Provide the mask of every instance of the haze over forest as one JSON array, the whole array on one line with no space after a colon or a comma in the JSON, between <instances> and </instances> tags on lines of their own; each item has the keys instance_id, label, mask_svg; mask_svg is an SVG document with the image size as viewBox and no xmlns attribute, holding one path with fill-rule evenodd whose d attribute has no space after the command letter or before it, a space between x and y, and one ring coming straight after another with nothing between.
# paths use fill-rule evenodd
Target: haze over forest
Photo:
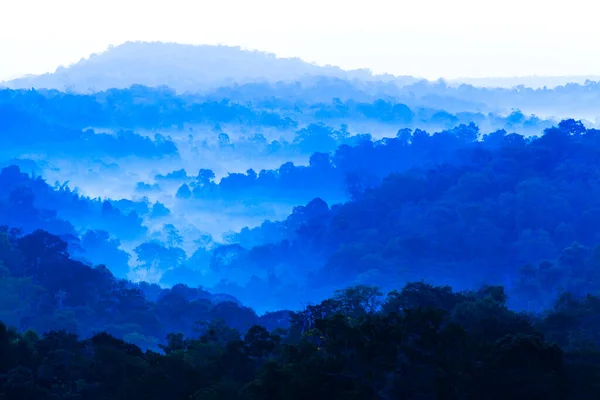
<instances>
[{"instance_id":1,"label":"haze over forest","mask_svg":"<svg viewBox=\"0 0 600 400\"><path fill-rule=\"evenodd\" d=\"M0 399L339 399L575 399L600 398L600 206L600 90L599 75L510 78L468 78L444 81L324 66L237 47L151 42L128 42L46 74L25 76L0 83L0 390Z\"/></svg>"}]
</instances>

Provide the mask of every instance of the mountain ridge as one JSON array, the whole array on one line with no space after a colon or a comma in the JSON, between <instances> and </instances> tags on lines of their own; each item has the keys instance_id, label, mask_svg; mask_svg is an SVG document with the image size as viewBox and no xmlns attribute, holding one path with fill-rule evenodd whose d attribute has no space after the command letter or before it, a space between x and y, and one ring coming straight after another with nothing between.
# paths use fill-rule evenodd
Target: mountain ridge
<instances>
[{"instance_id":1,"label":"mountain ridge","mask_svg":"<svg viewBox=\"0 0 600 400\"><path fill-rule=\"evenodd\" d=\"M266 51L245 49L239 46L182 44L171 42L136 42L128 41L82 58L78 62L57 67L53 72L42 74L28 74L17 78L0 81L0 88L21 89L54 89L66 92L87 93L102 91L114 88L123 89L136 85L154 87L167 86L178 92L201 92L235 84L293 82L309 83L311 78L336 78L350 81L395 83L400 88L420 81L437 82L442 81L451 86L469 85L478 88L501 88L508 89L520 86L536 89L545 87L549 89L571 83L583 84L587 81L600 81L600 75L564 76L527 76L460 78L430 80L413 76L386 74L377 74L368 68L348 70L332 65L321 65L303 60L298 57L281 57Z\"/></svg>"},{"instance_id":2,"label":"mountain ridge","mask_svg":"<svg viewBox=\"0 0 600 400\"><path fill-rule=\"evenodd\" d=\"M295 81L310 77L321 76L352 80L371 81L394 81L401 86L420 80L413 77L388 75L376 75L367 69L345 70L336 66L327 65L323 66L304 61L299 58L283 58L271 53L231 46L195 45L160 42L127 42L117 46L110 46L106 51L92 55L68 66L59 66L54 72L38 75L27 75L17 79L0 82L0 86L5 86L12 89L57 89L62 91L85 92L103 91L113 88L126 88L138 84L153 87L168 86L179 92L207 90L236 83Z\"/></svg>"}]
</instances>

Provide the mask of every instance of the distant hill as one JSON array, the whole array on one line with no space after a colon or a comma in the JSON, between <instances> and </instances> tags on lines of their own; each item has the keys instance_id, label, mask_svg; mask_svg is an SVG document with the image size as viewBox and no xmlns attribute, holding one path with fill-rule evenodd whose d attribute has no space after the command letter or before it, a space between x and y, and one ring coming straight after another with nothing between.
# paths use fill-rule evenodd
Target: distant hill
<instances>
[{"instance_id":1,"label":"distant hill","mask_svg":"<svg viewBox=\"0 0 600 400\"><path fill-rule=\"evenodd\" d=\"M467 84L477 87L510 88L521 85L535 89L546 87L549 89L565 85L569 83L576 83L582 85L587 81L600 81L600 75L590 75L586 76L534 76L512 77L466 78L448 80L447 83L453 86L460 84Z\"/></svg>"},{"instance_id":2,"label":"distant hill","mask_svg":"<svg viewBox=\"0 0 600 400\"><path fill-rule=\"evenodd\" d=\"M190 45L155 42L128 42L93 55L67 67L60 66L55 72L41 75L30 75L0 84L15 89L41 88L86 92L100 91L112 88L127 88L134 84L139 84L154 87L166 85L180 92L206 90L234 83L296 81L307 77L322 76L365 81L395 81L400 85L411 84L419 79L411 77L396 77L392 75L374 75L367 69L349 71L333 66L318 66L296 58L279 58L270 53L244 50L238 47L199 45Z\"/></svg>"}]
</instances>

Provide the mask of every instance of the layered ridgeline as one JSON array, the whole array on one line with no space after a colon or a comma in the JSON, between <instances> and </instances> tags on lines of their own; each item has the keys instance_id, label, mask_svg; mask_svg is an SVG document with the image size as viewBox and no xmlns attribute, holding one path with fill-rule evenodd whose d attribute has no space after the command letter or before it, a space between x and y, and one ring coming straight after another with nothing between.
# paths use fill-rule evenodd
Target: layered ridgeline
<instances>
[{"instance_id":1,"label":"layered ridgeline","mask_svg":"<svg viewBox=\"0 0 600 400\"><path fill-rule=\"evenodd\" d=\"M172 212L159 203L89 199L62 187L52 188L40 179L32 179L15 167L5 168L0 175L3 188L1 222L30 232L39 227L68 238L72 253L95 264L104 263L121 278L133 272L136 277L168 285L179 283L205 286L214 291L230 293L261 311L283 308L297 309L303 300L318 301L338 288L354 284L374 284L390 290L409 280L421 279L466 288L488 283L506 285L514 306L534 311L549 306L563 289L581 295L598 289L595 246L599 243L596 220L598 212L592 200L599 186L595 172L598 131L568 119L534 139L500 131L480 137L473 126L430 135L423 131L401 131L396 139L340 147L334 156L316 154L308 167L287 166L276 171L231 175L217 184L211 180L210 171L200 174L188 184L179 189L174 207L191 211L195 202L211 199L228 199L233 203L249 198L262 199L282 192L294 199L294 188L305 187L304 197L315 198L305 206L296 207L288 218L226 236L223 240L199 234L192 247L184 252L184 234L163 219L164 227L148 236L146 225ZM320 198L336 183L352 199L342 204L328 204ZM137 262L129 271L129 255L120 247L119 238L130 243Z\"/></svg>"},{"instance_id":2,"label":"layered ridgeline","mask_svg":"<svg viewBox=\"0 0 600 400\"><path fill-rule=\"evenodd\" d=\"M163 243L154 241L138 248L139 268L167 267L174 283L183 271L190 286L204 283L205 268L228 280L206 289L178 284L167 290L154 284L117 279L105 265L92 266L71 257L78 244L104 242L105 248L119 248L108 236L94 232L77 240L80 231L42 206L71 203L60 211L83 215L90 203L91 224L111 218L116 225L123 216L115 202L94 201L22 174L15 166L2 170L1 218L13 226L0 229L0 319L13 329L0 324L0 393L9 399L79 398L83 399L142 398L204 399L403 398L503 398L560 399L597 398L600 358L597 293L600 289L597 208L600 132L568 119L533 139L500 131L480 137L474 125L430 135L423 131L401 130L395 139L338 148L359 172L369 166L380 173L399 157L422 154L423 160L380 179L352 180L352 200L331 207L319 198L296 210L283 222L269 222L231 237L227 245L203 249L205 256L187 257L176 249L180 240L175 232ZM309 167L325 172L337 168L326 153ZM67 238L36 230L35 226L72 232ZM451 283L455 288L413 282L422 278L436 284ZM130 214L131 227L141 226L136 212ZM260 316L246 305L272 310ZM246 188L260 178L246 173ZM516 307L533 311L528 315L513 311ZM298 304L313 299L314 305Z\"/></svg>"},{"instance_id":3,"label":"layered ridgeline","mask_svg":"<svg viewBox=\"0 0 600 400\"><path fill-rule=\"evenodd\" d=\"M135 85L144 85L156 88L168 86L178 92L201 92L223 98L253 100L277 97L328 101L334 97L364 101L392 98L401 103L411 102L417 106L443 109L452 113L463 111L509 113L511 109L517 108L528 114L536 114L544 118L553 117L563 118L574 117L594 121L598 115L594 105L599 103L600 90L597 82L592 79L545 78L545 80L524 78L506 82L501 80L466 81L474 84L439 81L433 82L412 77L373 74L367 70L347 71L337 67L314 65L298 59L279 58L271 54L223 46L197 46L168 43L129 42L95 55L69 66L59 67L55 72L37 76L29 76L6 82L0 85L15 89L54 89L71 92L90 93L116 88L125 89Z\"/></svg>"},{"instance_id":4,"label":"layered ridgeline","mask_svg":"<svg viewBox=\"0 0 600 400\"><path fill-rule=\"evenodd\" d=\"M598 290L595 246L599 243L597 227L598 210L593 201L598 190L597 170L598 130L585 128L579 121L565 120L536 139L499 131L481 136L474 125L432 134L422 131L401 130L396 138L341 146L334 154L316 153L308 166L285 165L277 170L233 174L216 183L210 170L203 170L195 177L182 173L160 178L175 181L173 206L167 208L160 202L100 200L83 197L61 186L54 188L11 167L2 171L2 223L31 230L40 227L69 237L74 256L106 265L119 277L129 276L170 286L181 282L231 294L261 311L285 308L297 309L301 301L322 299L335 289L354 284L374 284L390 290L409 280L425 279L464 288L475 287L485 283L505 285L514 307L535 311L547 307L564 289L579 295ZM251 198L248 209L274 196L290 202L302 197L312 199L279 222L270 221L221 239L195 231L180 232L169 218L173 210L180 210L188 225L194 209L210 204L231 205ZM329 204L321 198L346 195L350 201ZM129 242L130 260L117 239Z\"/></svg>"},{"instance_id":5,"label":"layered ridgeline","mask_svg":"<svg viewBox=\"0 0 600 400\"><path fill-rule=\"evenodd\" d=\"M30 186L37 206L52 210L82 231L104 229L121 241L140 240L125 245L130 253L143 241L163 238L163 226L175 225L184 238L186 252L193 255L203 234L210 233L218 242L222 233L258 225L266 219L277 220L285 218L295 206L319 197L330 203L346 201L357 187L374 185L391 172L398 172L432 158L437 162L463 143L460 139L447 144L439 153L395 147L397 135L412 135L412 128L420 138L431 136L424 130L448 134L443 136L467 138L500 129L527 135L540 132L556 123L514 110L509 114L462 112L454 114L443 110L413 107L390 100L363 101L331 99L326 102L310 102L279 97L252 102L232 101L194 94L178 95L173 90L135 86L128 89L114 89L91 94L71 94L50 90L0 90L0 138L5 145L0 148L0 167L16 165L33 178ZM129 219L127 225L144 225L148 230L135 228L127 233L111 223L109 203ZM19 178L11 179L8 173L5 193L7 197L14 185L29 185ZM48 188L57 188L57 200L46 204ZM89 215L102 215L102 220L87 218L85 204L89 204ZM88 203L73 200L80 194L94 201ZM102 259L122 276L123 268ZM93 250L85 257L97 262L91 254L103 254ZM369 146L375 148L376 155L367 155ZM326 168L331 162L336 166L334 170ZM46 187L39 176L49 183Z\"/></svg>"},{"instance_id":6,"label":"layered ridgeline","mask_svg":"<svg viewBox=\"0 0 600 400\"><path fill-rule=\"evenodd\" d=\"M88 94L78 94L40 89L0 90L0 109L3 123L0 127L3 131L28 119L41 120L49 124L82 129L90 127L108 129L168 130L184 133L194 132L194 128L220 126L223 130L234 125L243 130L271 129L280 131L303 128L310 124L342 125L378 136L382 128L406 128L435 129L452 128L460 124L476 123L484 129L512 129L524 134L537 133L542 129L550 126L554 118L543 119L535 115L528 115L517 109L499 112L483 107L451 107L455 112L445 108L445 101L432 101L427 105L415 98L395 98L383 95L370 95L360 88L350 85L353 91L342 97L338 90L328 91L320 86L323 93L301 90L281 85L276 87L254 85L253 89L246 86L235 88L224 87L213 93L179 94L169 87L155 88L139 85L134 85L125 89L114 89ZM18 127L32 132L36 125Z\"/></svg>"},{"instance_id":7,"label":"layered ridgeline","mask_svg":"<svg viewBox=\"0 0 600 400\"><path fill-rule=\"evenodd\" d=\"M588 81L550 88L478 88L323 67L234 48L131 42L50 74L10 82L0 95L0 322L0 399L412 399L599 398L600 330L598 323L600 280L600 209L594 201L600 194L600 131L575 119L559 120L564 115L596 119L600 85Z\"/></svg>"}]
</instances>

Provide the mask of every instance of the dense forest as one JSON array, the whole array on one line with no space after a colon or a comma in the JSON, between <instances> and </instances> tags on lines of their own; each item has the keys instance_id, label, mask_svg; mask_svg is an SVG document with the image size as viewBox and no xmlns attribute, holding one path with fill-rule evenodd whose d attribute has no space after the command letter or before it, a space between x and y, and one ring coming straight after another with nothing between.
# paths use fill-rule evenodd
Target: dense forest
<instances>
[{"instance_id":1,"label":"dense forest","mask_svg":"<svg viewBox=\"0 0 600 400\"><path fill-rule=\"evenodd\" d=\"M66 230L77 236L77 230L50 211L37 210L23 190L36 185L45 189L47 196L70 196L84 203L92 201L33 180L16 167L5 168L0 176L10 195L2 211L32 233L6 227L1 232L2 300L1 306L3 359L2 380L6 398L165 398L271 398L341 397L348 398L596 398L600 356L597 321L598 301L597 253L592 217L599 132L567 119L537 138L529 139L502 131L477 140L476 131L463 138L455 131L424 137L404 131L385 146L412 147L429 163L384 177L379 184L353 192L351 201L331 207L318 198L295 210L288 219L238 233L242 245L218 245L207 258L211 269L237 269L267 273L264 282L254 275L239 297L261 298L272 307L285 302L283 294L295 297L335 282L341 287L332 298L294 309L269 312L259 316L232 296L179 284L169 288L115 278L103 264L94 267L70 258L66 239L32 227ZM457 147L448 146L442 163L435 164L419 146L435 151L437 141L457 140ZM458 291L413 280L421 276L432 282L453 281L455 287L480 287ZM504 281L508 289L482 284L482 279ZM403 280L408 282L400 291L388 286ZM223 283L222 292L235 293L235 288ZM373 283L389 287L386 297ZM521 312L511 311L511 300ZM370 145L365 152L383 148ZM368 283L357 283L366 274Z\"/></svg>"},{"instance_id":2,"label":"dense forest","mask_svg":"<svg viewBox=\"0 0 600 400\"><path fill-rule=\"evenodd\" d=\"M584 316L597 322L598 298L590 297L580 300L565 297L543 318L535 320L506 309L505 295L501 287L486 287L476 292L455 293L449 288L412 283L382 299L379 291L368 287L355 287L336 293L335 297L291 315L289 328L270 331L259 325L253 325L243 333L222 324L210 323L192 337L170 333L160 351L143 350L102 331L85 340L63 330L49 332L41 337L31 330L20 333L0 323L0 346L3 395L8 399L285 399L328 398L361 399L507 399L590 399L599 397L600 353L588 345L586 333L599 326L572 325Z\"/></svg>"},{"instance_id":3,"label":"dense forest","mask_svg":"<svg viewBox=\"0 0 600 400\"><path fill-rule=\"evenodd\" d=\"M364 72L323 69L288 60L297 71L288 71L282 81L256 81L221 84L217 73L210 82L178 81L179 87L148 84L161 80L147 70L147 86L115 84L99 90L0 89L0 399L7 399L505 399L600 399L600 206L600 132L591 121L563 117L554 112L576 95L595 100L597 82L540 89L494 89L376 76ZM98 59L60 73L84 81ZM223 49L223 57L237 56L239 50ZM39 78L52 83L54 74Z\"/></svg>"},{"instance_id":4,"label":"dense forest","mask_svg":"<svg viewBox=\"0 0 600 400\"><path fill-rule=\"evenodd\" d=\"M599 297L562 294L548 311L535 315L513 312L506 306L507 296L502 286L484 286L474 291L455 292L448 286L435 286L415 281L384 296L376 287L359 285L336 291L333 297L295 312L285 311L267 313L260 317L234 299L181 285L165 290L155 285L137 284L115 279L103 265L92 268L70 259L60 238L39 230L23 237L18 231L4 228L1 234L0 258L2 285L0 337L0 380L5 399L148 399L258 399L349 398L353 399L468 398L578 399L600 397L600 352L598 337Z\"/></svg>"}]
</instances>

